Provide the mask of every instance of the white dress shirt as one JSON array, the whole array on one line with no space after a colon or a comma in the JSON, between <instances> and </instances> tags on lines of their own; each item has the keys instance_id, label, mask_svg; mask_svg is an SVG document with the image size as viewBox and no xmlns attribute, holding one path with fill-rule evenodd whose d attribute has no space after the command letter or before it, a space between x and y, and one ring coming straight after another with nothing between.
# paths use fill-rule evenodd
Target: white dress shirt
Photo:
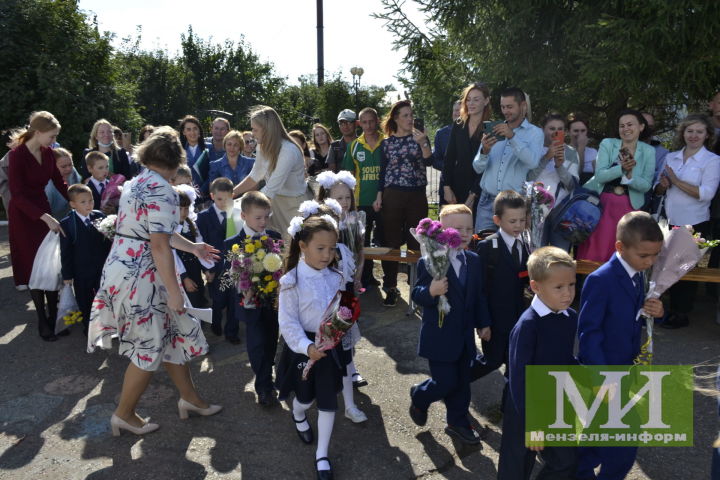
<instances>
[{"instance_id":1,"label":"white dress shirt","mask_svg":"<svg viewBox=\"0 0 720 480\"><path fill-rule=\"evenodd\" d=\"M103 181L99 181L94 178L95 177L90 177L90 181L92 182L96 189L98 193L102 193L109 182L108 178Z\"/></svg>"},{"instance_id":2,"label":"white dress shirt","mask_svg":"<svg viewBox=\"0 0 720 480\"><path fill-rule=\"evenodd\" d=\"M640 273L639 271L634 269L630 264L626 262L618 252L614 253L618 259L625 270L628 274L631 280L632 281L635 275L635 274Z\"/></svg>"},{"instance_id":3,"label":"white dress shirt","mask_svg":"<svg viewBox=\"0 0 720 480\"><path fill-rule=\"evenodd\" d=\"M509 234L500 228L498 231L500 235L503 239L509 251L513 257L513 248L515 241L518 241L518 245L520 249L520 258L522 258L522 242L519 237L515 237Z\"/></svg>"},{"instance_id":4,"label":"white dress shirt","mask_svg":"<svg viewBox=\"0 0 720 480\"><path fill-rule=\"evenodd\" d=\"M281 277L280 282L278 317L280 331L288 347L296 353L307 355L307 349L314 342L308 338L305 332L316 332L320 325L324 312L336 294L344 285L342 275L328 268L317 270L308 266L302 258L296 267Z\"/></svg>"},{"instance_id":5,"label":"white dress shirt","mask_svg":"<svg viewBox=\"0 0 720 480\"><path fill-rule=\"evenodd\" d=\"M457 278L460 279L460 269L462 265L460 258L462 256L466 256L462 250L457 250L450 255L450 261L455 273ZM467 258L465 258L465 263L467 262Z\"/></svg>"},{"instance_id":6,"label":"white dress shirt","mask_svg":"<svg viewBox=\"0 0 720 480\"><path fill-rule=\"evenodd\" d=\"M695 225L710 220L710 205L720 183L720 157L703 147L685 161L683 159L684 149L666 154L665 163L671 167L680 180L699 187L699 198L695 198L673 185L666 192L665 206L669 223L673 225Z\"/></svg>"},{"instance_id":7,"label":"white dress shirt","mask_svg":"<svg viewBox=\"0 0 720 480\"><path fill-rule=\"evenodd\" d=\"M531 303L531 307L541 318L552 313L559 313L564 315L568 317L570 316L567 310L562 310L557 312L553 312L538 296L539 295L534 295Z\"/></svg>"},{"instance_id":8,"label":"white dress shirt","mask_svg":"<svg viewBox=\"0 0 720 480\"><path fill-rule=\"evenodd\" d=\"M249 176L258 183L262 180L266 180L266 185L260 190L271 199L277 195L295 197L306 194L307 186L305 175L305 163L303 155L297 145L286 140L282 140L282 145L279 153L275 170L271 173L268 172L269 166L269 161L262 152L262 146L258 149L256 158Z\"/></svg>"}]
</instances>

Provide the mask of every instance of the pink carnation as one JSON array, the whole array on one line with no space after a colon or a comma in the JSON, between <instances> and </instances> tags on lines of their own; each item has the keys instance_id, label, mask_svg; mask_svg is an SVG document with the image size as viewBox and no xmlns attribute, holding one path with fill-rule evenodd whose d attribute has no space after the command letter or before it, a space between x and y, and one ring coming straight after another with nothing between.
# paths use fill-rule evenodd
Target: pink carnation
<instances>
[{"instance_id":1,"label":"pink carnation","mask_svg":"<svg viewBox=\"0 0 720 480\"><path fill-rule=\"evenodd\" d=\"M344 320L348 320L352 319L353 314L351 309L343 306L338 309L338 313L337 314L340 319Z\"/></svg>"}]
</instances>

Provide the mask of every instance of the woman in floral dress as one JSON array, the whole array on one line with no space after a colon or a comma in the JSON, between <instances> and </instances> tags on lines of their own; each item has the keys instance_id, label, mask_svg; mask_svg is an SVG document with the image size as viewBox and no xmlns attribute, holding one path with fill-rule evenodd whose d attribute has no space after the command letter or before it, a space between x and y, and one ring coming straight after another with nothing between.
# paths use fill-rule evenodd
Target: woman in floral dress
<instances>
[{"instance_id":1,"label":"woman in floral dress","mask_svg":"<svg viewBox=\"0 0 720 480\"><path fill-rule=\"evenodd\" d=\"M181 394L178 407L181 418L186 418L189 411L211 416L221 410L220 406L206 404L193 385L188 364L192 358L207 353L208 347L198 320L186 312L184 299L175 269L171 247L190 252L204 258L212 256L212 247L204 244L193 244L174 233L179 220L178 196L168 181L186 157L176 132L168 126L157 129L138 149L137 158L147 169L124 186L119 208L115 239L104 268L100 288L94 301L88 337L88 351L92 352L97 347L110 348L113 336L120 339L119 353L130 358L131 362L126 371L119 403L111 419L113 434L118 436L121 428L136 434L148 433L158 428L157 424L148 423L136 414L136 405L149 383L153 373L162 363Z\"/></svg>"}]
</instances>

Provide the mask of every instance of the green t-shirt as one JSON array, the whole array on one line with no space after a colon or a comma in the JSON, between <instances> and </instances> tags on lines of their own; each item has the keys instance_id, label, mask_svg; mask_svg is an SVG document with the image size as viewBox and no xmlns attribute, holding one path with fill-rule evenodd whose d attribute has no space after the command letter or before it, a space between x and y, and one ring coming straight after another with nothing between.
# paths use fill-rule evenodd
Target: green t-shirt
<instances>
[{"instance_id":1,"label":"green t-shirt","mask_svg":"<svg viewBox=\"0 0 720 480\"><path fill-rule=\"evenodd\" d=\"M371 149L366 142L363 134L348 145L341 167L342 169L351 171L355 177L357 182L355 190L355 198L357 206L371 206L376 199L378 188L381 161L380 163L381 151L380 146L385 136L380 132L378 141L374 149Z\"/></svg>"}]
</instances>

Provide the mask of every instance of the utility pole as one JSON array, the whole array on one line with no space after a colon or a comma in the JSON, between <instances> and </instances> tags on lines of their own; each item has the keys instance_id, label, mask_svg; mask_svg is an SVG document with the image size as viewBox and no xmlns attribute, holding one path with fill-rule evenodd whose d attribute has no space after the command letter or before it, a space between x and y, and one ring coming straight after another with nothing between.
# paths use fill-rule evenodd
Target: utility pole
<instances>
[{"instance_id":1,"label":"utility pole","mask_svg":"<svg viewBox=\"0 0 720 480\"><path fill-rule=\"evenodd\" d=\"M318 87L322 87L324 83L324 37L323 28L324 30L323 21L323 0L317 0L317 73L317 83Z\"/></svg>"}]
</instances>

